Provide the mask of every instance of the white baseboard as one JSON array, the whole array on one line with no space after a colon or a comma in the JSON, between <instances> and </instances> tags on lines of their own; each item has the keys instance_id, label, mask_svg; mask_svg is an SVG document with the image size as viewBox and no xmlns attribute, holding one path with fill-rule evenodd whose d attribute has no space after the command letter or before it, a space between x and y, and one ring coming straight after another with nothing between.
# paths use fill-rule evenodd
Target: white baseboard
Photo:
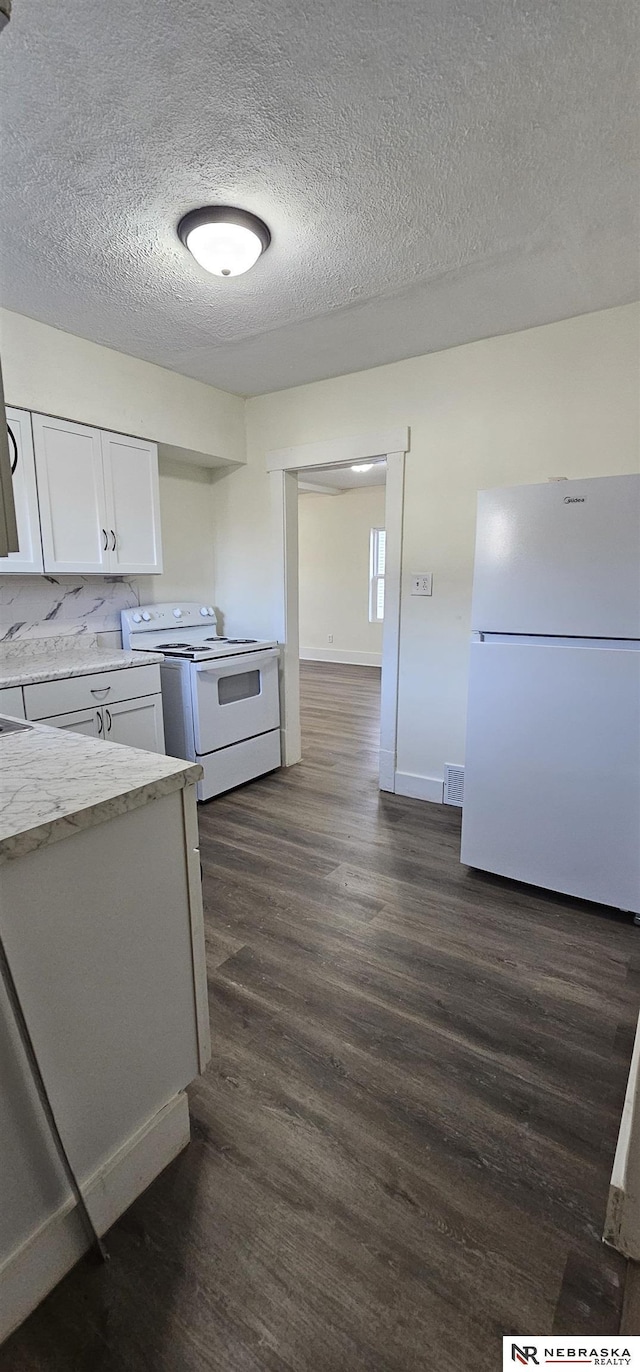
<instances>
[{"instance_id":1,"label":"white baseboard","mask_svg":"<svg viewBox=\"0 0 640 1372\"><path fill-rule=\"evenodd\" d=\"M188 1144L190 1136L189 1116L186 1093L181 1092L132 1136L82 1187L89 1211L96 1230L102 1235L181 1150ZM89 1247L89 1241L71 1196L43 1225L6 1259L0 1268L0 1284L3 1296L0 1320L0 1344L20 1324L73 1266Z\"/></svg>"},{"instance_id":2,"label":"white baseboard","mask_svg":"<svg viewBox=\"0 0 640 1372\"><path fill-rule=\"evenodd\" d=\"M333 662L348 665L364 665L381 667L382 661L382 653L362 652L347 650L316 648L300 648L300 660Z\"/></svg>"},{"instance_id":3,"label":"white baseboard","mask_svg":"<svg viewBox=\"0 0 640 1372\"><path fill-rule=\"evenodd\" d=\"M381 746L379 756L379 786L380 790L391 793L395 792L395 752L384 750Z\"/></svg>"},{"instance_id":4,"label":"white baseboard","mask_svg":"<svg viewBox=\"0 0 640 1372\"><path fill-rule=\"evenodd\" d=\"M443 804L443 790L444 784L443 779L439 778L408 773L395 772L395 793L403 796L436 803Z\"/></svg>"}]
</instances>

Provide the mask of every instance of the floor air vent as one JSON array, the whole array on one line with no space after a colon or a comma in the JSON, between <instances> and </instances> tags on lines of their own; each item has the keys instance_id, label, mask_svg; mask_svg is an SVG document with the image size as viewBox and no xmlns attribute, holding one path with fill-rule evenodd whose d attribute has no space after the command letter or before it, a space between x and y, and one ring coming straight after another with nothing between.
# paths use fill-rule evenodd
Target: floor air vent
<instances>
[{"instance_id":1,"label":"floor air vent","mask_svg":"<svg viewBox=\"0 0 640 1372\"><path fill-rule=\"evenodd\" d=\"M445 764L444 771L444 803L454 806L463 807L464 791L464 767Z\"/></svg>"}]
</instances>

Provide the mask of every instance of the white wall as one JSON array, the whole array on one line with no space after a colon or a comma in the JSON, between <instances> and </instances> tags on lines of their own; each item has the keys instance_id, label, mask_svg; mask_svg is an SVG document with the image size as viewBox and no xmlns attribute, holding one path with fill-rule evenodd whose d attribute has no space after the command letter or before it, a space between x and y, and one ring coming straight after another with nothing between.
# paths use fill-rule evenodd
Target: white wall
<instances>
[{"instance_id":1,"label":"white wall","mask_svg":"<svg viewBox=\"0 0 640 1372\"><path fill-rule=\"evenodd\" d=\"M266 638L274 631L278 568L272 551L275 519L264 461L267 450L409 424L412 450L407 458L401 619L398 766L399 772L441 779L443 764L464 759L465 706L476 493L478 488L546 480L550 476L582 477L639 470L639 307L630 305L250 400L247 404L248 467L220 480L216 487L216 593L227 612L227 631L249 630ZM410 597L408 583L412 571L434 572L434 593L431 599Z\"/></svg>"},{"instance_id":2,"label":"white wall","mask_svg":"<svg viewBox=\"0 0 640 1372\"><path fill-rule=\"evenodd\" d=\"M160 504L163 546L163 574L136 578L141 601L156 602L174 600L214 600L214 489L210 472L205 468L182 465L160 458Z\"/></svg>"},{"instance_id":3,"label":"white wall","mask_svg":"<svg viewBox=\"0 0 640 1372\"><path fill-rule=\"evenodd\" d=\"M0 310L0 347L6 404L88 423L233 462L244 462L244 400L240 397L5 310Z\"/></svg>"},{"instance_id":4,"label":"white wall","mask_svg":"<svg viewBox=\"0 0 640 1372\"><path fill-rule=\"evenodd\" d=\"M281 569L275 554L278 511L272 508L272 487L264 467L267 450L409 424L412 438L406 473L398 728L398 771L441 779L443 763L463 761L467 655L476 491L483 486L539 481L555 475L574 477L636 471L640 466L638 426L639 311L631 305L250 400L242 399L8 312L1 312L0 344L8 403L65 416L154 439L166 445L243 462L246 424L247 465L204 482L190 470L163 463L162 505L166 568L162 578L138 582L146 599L201 593L214 575L215 602L225 610L224 631L271 637L279 626ZM433 598L411 598L408 583L412 571L434 572Z\"/></svg>"},{"instance_id":5,"label":"white wall","mask_svg":"<svg viewBox=\"0 0 640 1372\"><path fill-rule=\"evenodd\" d=\"M203 600L215 604L214 569L214 487L209 469L177 463L160 457L159 478L164 570L162 574L130 578L63 576L56 577L0 575L0 637L40 637L55 634L76 634L84 629L101 634L111 644L120 643L120 610L136 604L175 600Z\"/></svg>"},{"instance_id":6,"label":"white wall","mask_svg":"<svg viewBox=\"0 0 640 1372\"><path fill-rule=\"evenodd\" d=\"M384 527L385 505L385 487L378 486L344 491L341 495L300 494L299 501L299 624L301 658L380 665L382 646L382 623L369 623L369 548L371 527Z\"/></svg>"},{"instance_id":7,"label":"white wall","mask_svg":"<svg viewBox=\"0 0 640 1372\"><path fill-rule=\"evenodd\" d=\"M9 404L152 439L160 444L160 493L164 567L163 575L139 578L123 589L122 605L131 604L130 588L133 583L141 602L174 599L214 599L213 508L214 472L161 455L163 447L241 463L245 457L244 402L241 398L2 309L0 313L0 344L6 400ZM62 577L54 587L42 578L32 578L23 586L23 578L0 577L0 598L6 615L29 620L31 634L39 631L32 618L37 603L49 612L61 596L72 592L72 582ZM96 595L95 580L74 578L82 605ZM117 618L111 605L103 623L95 619L97 631L114 630ZM58 632L72 632L76 623L61 616L54 621ZM118 589L110 593L115 605Z\"/></svg>"}]
</instances>

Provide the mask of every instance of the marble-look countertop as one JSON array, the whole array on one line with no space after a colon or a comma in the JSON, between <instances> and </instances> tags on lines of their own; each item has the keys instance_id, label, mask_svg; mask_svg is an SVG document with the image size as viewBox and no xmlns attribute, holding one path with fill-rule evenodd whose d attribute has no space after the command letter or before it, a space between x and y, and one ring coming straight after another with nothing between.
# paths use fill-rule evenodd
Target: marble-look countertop
<instances>
[{"instance_id":1,"label":"marble-look countertop","mask_svg":"<svg viewBox=\"0 0 640 1372\"><path fill-rule=\"evenodd\" d=\"M202 774L201 765L35 723L24 730L0 736L0 864L136 808L199 779Z\"/></svg>"},{"instance_id":2,"label":"marble-look countertop","mask_svg":"<svg viewBox=\"0 0 640 1372\"><path fill-rule=\"evenodd\" d=\"M0 643L0 689L125 668L163 662L162 654L130 651L101 647L95 634L83 634L82 636L62 635L39 639L21 639Z\"/></svg>"}]
</instances>

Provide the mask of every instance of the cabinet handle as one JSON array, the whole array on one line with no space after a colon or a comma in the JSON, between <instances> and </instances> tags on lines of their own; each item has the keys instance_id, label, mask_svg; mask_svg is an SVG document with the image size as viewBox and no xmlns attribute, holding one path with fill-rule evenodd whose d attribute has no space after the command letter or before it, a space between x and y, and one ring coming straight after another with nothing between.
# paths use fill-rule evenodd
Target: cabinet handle
<instances>
[{"instance_id":1,"label":"cabinet handle","mask_svg":"<svg viewBox=\"0 0 640 1372\"><path fill-rule=\"evenodd\" d=\"M112 544L111 551L115 551L116 547L116 535L114 530L113 529L109 532L111 532L112 538Z\"/></svg>"},{"instance_id":2,"label":"cabinet handle","mask_svg":"<svg viewBox=\"0 0 640 1372\"><path fill-rule=\"evenodd\" d=\"M103 527L102 531L104 539L103 550L107 551L108 547L108 537L107 532Z\"/></svg>"},{"instance_id":3,"label":"cabinet handle","mask_svg":"<svg viewBox=\"0 0 640 1372\"><path fill-rule=\"evenodd\" d=\"M14 457L10 464L11 475L13 476L16 470L18 463L18 449L16 440L11 427L7 424L7 429L8 437L13 449Z\"/></svg>"},{"instance_id":4,"label":"cabinet handle","mask_svg":"<svg viewBox=\"0 0 640 1372\"><path fill-rule=\"evenodd\" d=\"M98 709L97 713L98 727L98 735L102 734L104 726L104 721L102 711Z\"/></svg>"},{"instance_id":5,"label":"cabinet handle","mask_svg":"<svg viewBox=\"0 0 640 1372\"><path fill-rule=\"evenodd\" d=\"M97 698L104 697L110 692L111 687L112 686L108 685L103 688L90 688L90 692Z\"/></svg>"},{"instance_id":6,"label":"cabinet handle","mask_svg":"<svg viewBox=\"0 0 640 1372\"><path fill-rule=\"evenodd\" d=\"M106 708L107 724L107 731L110 732L112 727L112 718L110 712L108 708Z\"/></svg>"}]
</instances>

